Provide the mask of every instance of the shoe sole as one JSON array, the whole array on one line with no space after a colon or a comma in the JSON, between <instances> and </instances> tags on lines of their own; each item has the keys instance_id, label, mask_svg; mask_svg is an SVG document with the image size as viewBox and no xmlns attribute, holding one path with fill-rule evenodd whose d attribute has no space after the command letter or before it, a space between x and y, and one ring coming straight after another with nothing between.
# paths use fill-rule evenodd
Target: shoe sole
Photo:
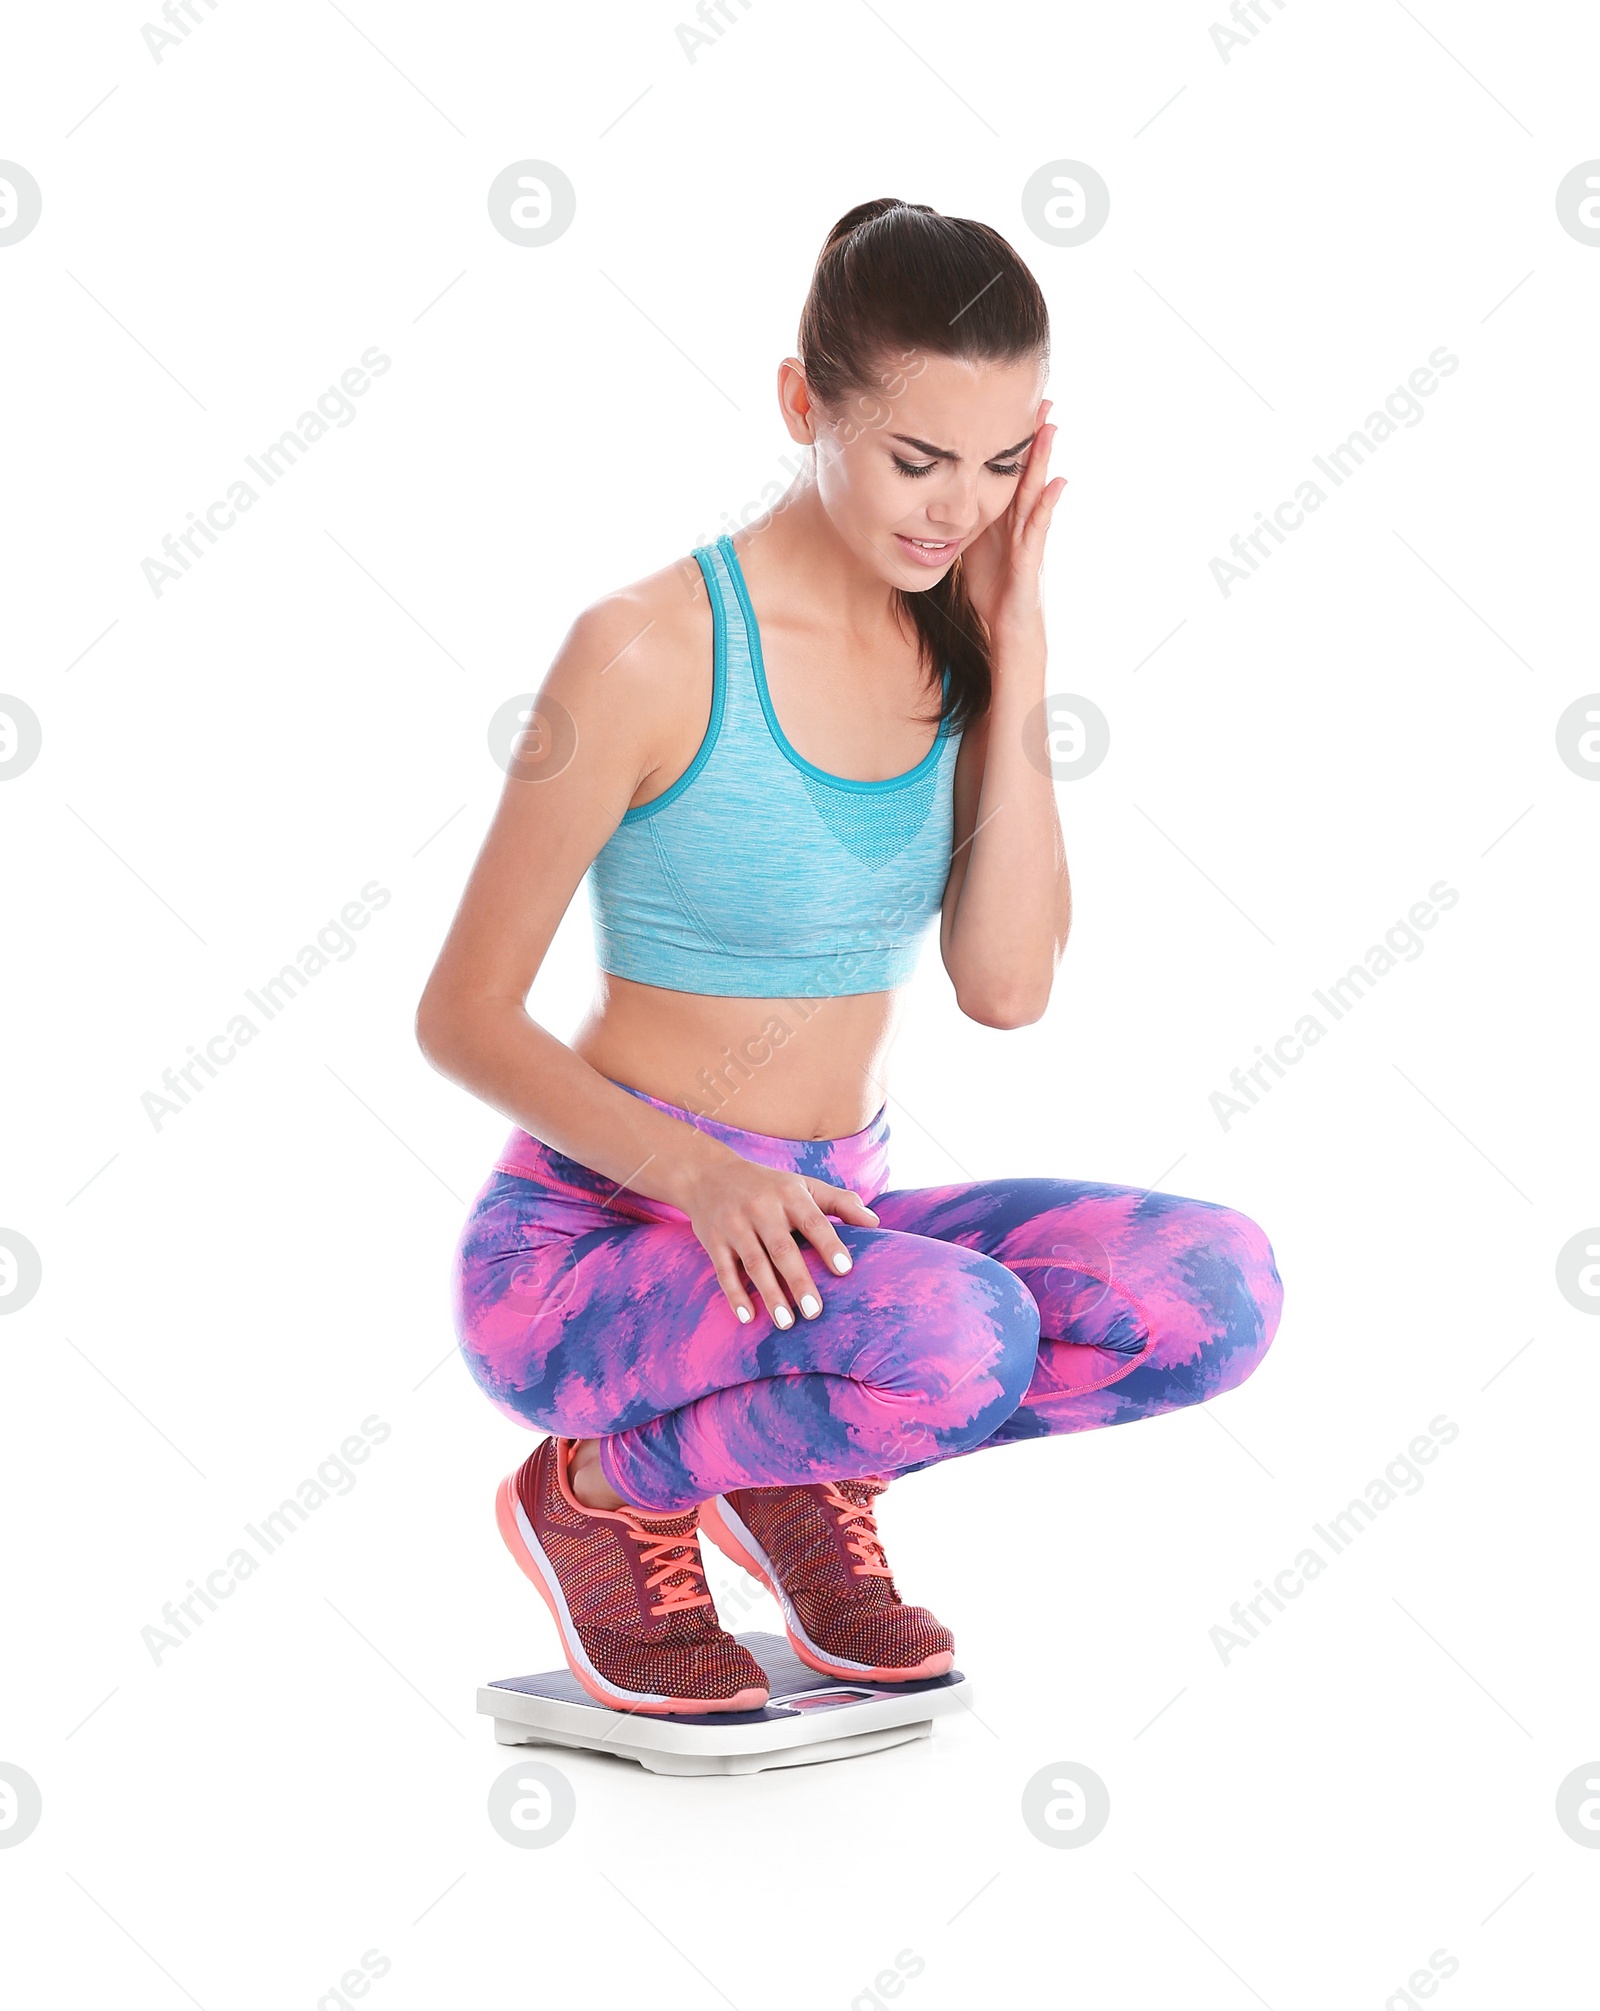
<instances>
[{"instance_id":1,"label":"shoe sole","mask_svg":"<svg viewBox=\"0 0 1600 2011\"><path fill-rule=\"evenodd\" d=\"M832 1676L854 1677L889 1683L923 1680L946 1673L953 1666L954 1650L940 1651L909 1667L880 1667L830 1656L817 1646L806 1633L769 1557L723 1495L701 1504L700 1527L722 1553L762 1583L780 1607L789 1641L799 1659L816 1672Z\"/></svg>"},{"instance_id":2,"label":"shoe sole","mask_svg":"<svg viewBox=\"0 0 1600 2011\"><path fill-rule=\"evenodd\" d=\"M590 1698L608 1709L655 1715L700 1715L751 1711L763 1708L769 1700L768 1689L747 1688L726 1699L683 1698L627 1691L609 1682L594 1666L578 1634L553 1566L535 1534L518 1497L515 1473L503 1480L496 1495L496 1518L500 1533L515 1562L542 1597L554 1620L569 1669Z\"/></svg>"}]
</instances>

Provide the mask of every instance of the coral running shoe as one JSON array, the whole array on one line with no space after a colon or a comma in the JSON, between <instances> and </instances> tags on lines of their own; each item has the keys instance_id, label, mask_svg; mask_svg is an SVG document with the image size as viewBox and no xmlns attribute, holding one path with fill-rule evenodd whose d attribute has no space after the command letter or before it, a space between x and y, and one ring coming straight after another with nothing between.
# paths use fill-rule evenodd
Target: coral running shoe
<instances>
[{"instance_id":1,"label":"coral running shoe","mask_svg":"<svg viewBox=\"0 0 1600 2011\"><path fill-rule=\"evenodd\" d=\"M878 1479L855 1479L800 1486L730 1490L701 1506L701 1527L719 1549L765 1584L781 1608L791 1646L802 1662L824 1674L889 1682L918 1680L946 1673L953 1663L954 1637L926 1608L905 1605L895 1587L877 1530L872 1504L888 1484Z\"/></svg>"},{"instance_id":2,"label":"coral running shoe","mask_svg":"<svg viewBox=\"0 0 1600 2011\"><path fill-rule=\"evenodd\" d=\"M768 1681L759 1663L718 1623L698 1548L698 1508L667 1514L627 1506L617 1510L590 1510L574 1498L568 1477L573 1441L551 1436L500 1487L496 1503L499 1529L515 1560L545 1600L557 1625L567 1663L584 1690L602 1706L649 1714L697 1714L759 1710L768 1700Z\"/></svg>"}]
</instances>

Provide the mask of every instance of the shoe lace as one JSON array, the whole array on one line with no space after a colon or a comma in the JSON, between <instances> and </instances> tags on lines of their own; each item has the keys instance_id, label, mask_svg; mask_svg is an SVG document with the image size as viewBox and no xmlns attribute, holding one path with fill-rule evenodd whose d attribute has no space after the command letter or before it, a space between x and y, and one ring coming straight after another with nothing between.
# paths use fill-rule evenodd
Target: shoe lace
<instances>
[{"instance_id":1,"label":"shoe lace","mask_svg":"<svg viewBox=\"0 0 1600 2011\"><path fill-rule=\"evenodd\" d=\"M851 1568L854 1575L888 1578L892 1576L878 1532L871 1504L852 1501L831 1481L823 1488L823 1498L835 1512L838 1524L846 1539L846 1549L858 1560Z\"/></svg>"},{"instance_id":2,"label":"shoe lace","mask_svg":"<svg viewBox=\"0 0 1600 2011\"><path fill-rule=\"evenodd\" d=\"M704 1568L699 1555L697 1532L692 1529L687 1535L667 1533L624 1515L624 1526L641 1548L641 1560L647 1569L646 1584L651 1591L661 1588L661 1599L649 1609L656 1616L713 1605L712 1595L705 1588Z\"/></svg>"}]
</instances>

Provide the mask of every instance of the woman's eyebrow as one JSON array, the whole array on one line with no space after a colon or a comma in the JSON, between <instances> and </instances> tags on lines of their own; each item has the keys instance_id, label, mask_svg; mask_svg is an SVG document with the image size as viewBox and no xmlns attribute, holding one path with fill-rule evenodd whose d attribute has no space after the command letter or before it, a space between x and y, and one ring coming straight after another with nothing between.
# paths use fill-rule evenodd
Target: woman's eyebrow
<instances>
[{"instance_id":1,"label":"woman's eyebrow","mask_svg":"<svg viewBox=\"0 0 1600 2011\"><path fill-rule=\"evenodd\" d=\"M937 459L958 463L962 458L953 451L941 448L911 436L895 434L889 437ZM1009 458L1029 446L1035 436L1031 433L1018 443L989 456L989 460L1001 460Z\"/></svg>"}]
</instances>

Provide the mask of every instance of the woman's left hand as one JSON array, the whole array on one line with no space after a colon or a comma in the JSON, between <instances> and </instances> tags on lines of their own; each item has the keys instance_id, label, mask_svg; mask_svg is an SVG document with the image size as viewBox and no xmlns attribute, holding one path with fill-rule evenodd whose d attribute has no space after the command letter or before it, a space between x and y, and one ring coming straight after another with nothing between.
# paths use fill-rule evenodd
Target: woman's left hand
<instances>
[{"instance_id":1,"label":"woman's left hand","mask_svg":"<svg viewBox=\"0 0 1600 2011\"><path fill-rule=\"evenodd\" d=\"M962 553L959 562L972 604L984 620L993 642L1023 641L1042 634L1042 607L1039 578L1045 540L1056 503L1067 485L1065 477L1047 480L1050 454L1057 428L1045 423L1052 401L1046 400L1040 404L1036 433L1030 445L1027 462L1009 505Z\"/></svg>"}]
</instances>

